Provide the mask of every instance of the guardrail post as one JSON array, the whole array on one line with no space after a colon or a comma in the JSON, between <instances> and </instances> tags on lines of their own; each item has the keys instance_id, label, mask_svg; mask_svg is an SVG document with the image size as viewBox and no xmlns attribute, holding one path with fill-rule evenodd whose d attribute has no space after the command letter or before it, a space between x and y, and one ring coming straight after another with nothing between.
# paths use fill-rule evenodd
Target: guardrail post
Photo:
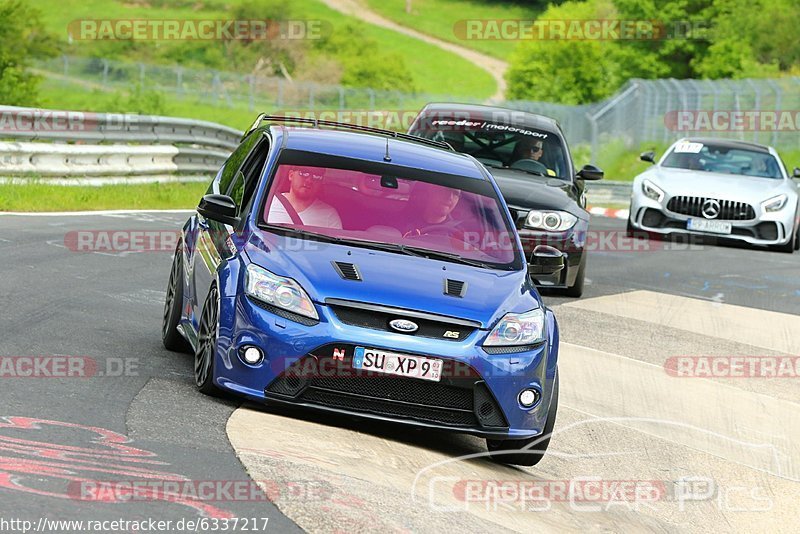
<instances>
[{"instance_id":1,"label":"guardrail post","mask_svg":"<svg viewBox=\"0 0 800 534\"><path fill-rule=\"evenodd\" d=\"M144 89L145 70L145 66L143 63L139 63L139 83L142 91Z\"/></svg>"},{"instance_id":2,"label":"guardrail post","mask_svg":"<svg viewBox=\"0 0 800 534\"><path fill-rule=\"evenodd\" d=\"M772 88L775 93L775 111L779 113L782 107L782 100L783 92L780 86L773 80L768 80L767 82ZM770 144L774 147L777 143L777 131L778 131L777 127L772 130L771 140Z\"/></svg>"},{"instance_id":3,"label":"guardrail post","mask_svg":"<svg viewBox=\"0 0 800 534\"><path fill-rule=\"evenodd\" d=\"M590 161L592 165L597 165L598 138L597 140L598 134L597 120L594 116L587 112L586 115L590 123L591 152Z\"/></svg>"},{"instance_id":4,"label":"guardrail post","mask_svg":"<svg viewBox=\"0 0 800 534\"><path fill-rule=\"evenodd\" d=\"M369 88L370 89L367 89L369 96L369 111L373 111L375 106L375 92L373 89Z\"/></svg>"},{"instance_id":5,"label":"guardrail post","mask_svg":"<svg viewBox=\"0 0 800 534\"><path fill-rule=\"evenodd\" d=\"M249 103L248 107L250 112L253 112L255 107L254 104L254 99L255 79L252 74L248 75L249 97Z\"/></svg>"},{"instance_id":6,"label":"guardrail post","mask_svg":"<svg viewBox=\"0 0 800 534\"><path fill-rule=\"evenodd\" d=\"M278 86L277 93L276 106L277 108L281 108L283 104L283 78L278 78L277 82Z\"/></svg>"},{"instance_id":7,"label":"guardrail post","mask_svg":"<svg viewBox=\"0 0 800 534\"><path fill-rule=\"evenodd\" d=\"M102 83L103 87L106 87L108 83L109 61L103 58L102 63L103 67L102 78Z\"/></svg>"},{"instance_id":8,"label":"guardrail post","mask_svg":"<svg viewBox=\"0 0 800 534\"><path fill-rule=\"evenodd\" d=\"M338 89L339 97L339 109L342 110L345 108L345 96L344 89L341 85L336 88Z\"/></svg>"},{"instance_id":9,"label":"guardrail post","mask_svg":"<svg viewBox=\"0 0 800 534\"><path fill-rule=\"evenodd\" d=\"M315 106L315 85L314 83L310 83L308 87L309 87L309 99L308 101L310 110L313 110Z\"/></svg>"},{"instance_id":10,"label":"guardrail post","mask_svg":"<svg viewBox=\"0 0 800 534\"><path fill-rule=\"evenodd\" d=\"M176 94L182 98L184 94L183 83L183 68L179 66L176 70Z\"/></svg>"},{"instance_id":11,"label":"guardrail post","mask_svg":"<svg viewBox=\"0 0 800 534\"><path fill-rule=\"evenodd\" d=\"M62 56L63 62L63 72L64 76L68 76L69 72L69 58L67 55L63 55L65 56Z\"/></svg>"}]
</instances>

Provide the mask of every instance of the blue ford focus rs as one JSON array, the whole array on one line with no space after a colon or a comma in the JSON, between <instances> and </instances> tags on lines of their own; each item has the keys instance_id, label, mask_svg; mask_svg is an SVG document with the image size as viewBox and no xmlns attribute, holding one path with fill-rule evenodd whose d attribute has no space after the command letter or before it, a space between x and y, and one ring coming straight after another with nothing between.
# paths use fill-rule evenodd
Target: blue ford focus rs
<instances>
[{"instance_id":1,"label":"blue ford focus rs","mask_svg":"<svg viewBox=\"0 0 800 534\"><path fill-rule=\"evenodd\" d=\"M533 284L511 216L489 172L471 156L454 152L448 145L392 132L323 121L292 120L260 115L220 171L184 228L172 265L165 304L162 337L167 349L194 352L196 386L205 394L234 394L254 401L297 406L420 427L468 433L486 438L490 455L499 462L533 466L543 457L555 421L558 401L558 327L553 313L544 306ZM562 254L543 244L535 253L533 269L553 273L565 267Z\"/></svg>"}]
</instances>

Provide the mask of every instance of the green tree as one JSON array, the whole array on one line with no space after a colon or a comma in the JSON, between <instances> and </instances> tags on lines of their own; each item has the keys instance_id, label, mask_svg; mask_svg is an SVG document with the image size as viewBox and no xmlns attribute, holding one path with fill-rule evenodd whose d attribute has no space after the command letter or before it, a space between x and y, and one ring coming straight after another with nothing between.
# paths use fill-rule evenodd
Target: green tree
<instances>
[{"instance_id":1,"label":"green tree","mask_svg":"<svg viewBox=\"0 0 800 534\"><path fill-rule=\"evenodd\" d=\"M512 56L507 74L508 86L507 98L547 101L569 104L580 104L599 100L612 94L629 79L635 77L650 78L665 75L668 69L659 62L653 52L635 50L628 46L629 41L600 40L532 40L521 43ZM571 1L547 9L539 19L556 21L611 20L620 18L611 0L590 0L585 2Z\"/></svg>"},{"instance_id":2,"label":"green tree","mask_svg":"<svg viewBox=\"0 0 800 534\"><path fill-rule=\"evenodd\" d=\"M38 90L39 78L27 71L31 59L53 55L57 52L56 40L42 31L40 12L20 0L0 0L0 72L0 103L7 105L36 105L38 101Z\"/></svg>"},{"instance_id":3,"label":"green tree","mask_svg":"<svg viewBox=\"0 0 800 534\"><path fill-rule=\"evenodd\" d=\"M335 29L328 35L315 42L318 52L332 55L340 65L342 70L341 84L353 87L367 87L378 90L395 90L403 92L415 92L415 86L413 77L403 57L398 54L387 53L380 50L379 44L373 39L366 37L361 23L349 23Z\"/></svg>"}]
</instances>

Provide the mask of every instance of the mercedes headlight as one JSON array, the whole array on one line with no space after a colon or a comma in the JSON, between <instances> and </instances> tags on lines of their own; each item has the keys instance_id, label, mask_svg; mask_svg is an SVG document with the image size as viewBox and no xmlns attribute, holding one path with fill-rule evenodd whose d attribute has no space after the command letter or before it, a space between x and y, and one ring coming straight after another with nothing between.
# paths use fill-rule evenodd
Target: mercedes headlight
<instances>
[{"instance_id":1,"label":"mercedes headlight","mask_svg":"<svg viewBox=\"0 0 800 534\"><path fill-rule=\"evenodd\" d=\"M561 211L553 211L531 210L528 214L525 221L525 226L528 228L555 232L568 230L574 226L578 219L573 215L567 212Z\"/></svg>"},{"instance_id":2,"label":"mercedes headlight","mask_svg":"<svg viewBox=\"0 0 800 534\"><path fill-rule=\"evenodd\" d=\"M785 194L781 194L781 195L771 198L761 203L761 207L764 212L776 212L781 210L786 204L789 197Z\"/></svg>"},{"instance_id":3,"label":"mercedes headlight","mask_svg":"<svg viewBox=\"0 0 800 534\"><path fill-rule=\"evenodd\" d=\"M266 303L297 314L317 320L319 317L313 303L307 294L297 282L291 279L276 275L254 264L247 266L245 289L247 295Z\"/></svg>"},{"instance_id":4,"label":"mercedes headlight","mask_svg":"<svg viewBox=\"0 0 800 534\"><path fill-rule=\"evenodd\" d=\"M509 313L504 316L491 332L483 344L485 346L514 346L535 344L544 340L545 336L545 311L540 308L520 314Z\"/></svg>"},{"instance_id":5,"label":"mercedes headlight","mask_svg":"<svg viewBox=\"0 0 800 534\"><path fill-rule=\"evenodd\" d=\"M661 202L665 194L663 190L662 190L650 181L646 179L642 181L642 190L645 196L654 200Z\"/></svg>"}]
</instances>

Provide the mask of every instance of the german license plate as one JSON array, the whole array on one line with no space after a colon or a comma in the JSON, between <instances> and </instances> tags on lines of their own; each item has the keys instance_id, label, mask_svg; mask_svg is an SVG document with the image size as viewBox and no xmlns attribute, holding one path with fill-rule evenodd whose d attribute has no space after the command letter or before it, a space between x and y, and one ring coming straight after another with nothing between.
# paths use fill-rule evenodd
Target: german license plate
<instances>
[{"instance_id":1,"label":"german license plate","mask_svg":"<svg viewBox=\"0 0 800 534\"><path fill-rule=\"evenodd\" d=\"M700 219L692 218L687 221L687 229L697 231L721 234L730 234L732 230L732 226L730 222L714 220Z\"/></svg>"},{"instance_id":2,"label":"german license plate","mask_svg":"<svg viewBox=\"0 0 800 534\"><path fill-rule=\"evenodd\" d=\"M356 347L353 362L353 368L387 374L417 378L436 382L440 382L443 360L411 355L401 354L363 347Z\"/></svg>"}]
</instances>

